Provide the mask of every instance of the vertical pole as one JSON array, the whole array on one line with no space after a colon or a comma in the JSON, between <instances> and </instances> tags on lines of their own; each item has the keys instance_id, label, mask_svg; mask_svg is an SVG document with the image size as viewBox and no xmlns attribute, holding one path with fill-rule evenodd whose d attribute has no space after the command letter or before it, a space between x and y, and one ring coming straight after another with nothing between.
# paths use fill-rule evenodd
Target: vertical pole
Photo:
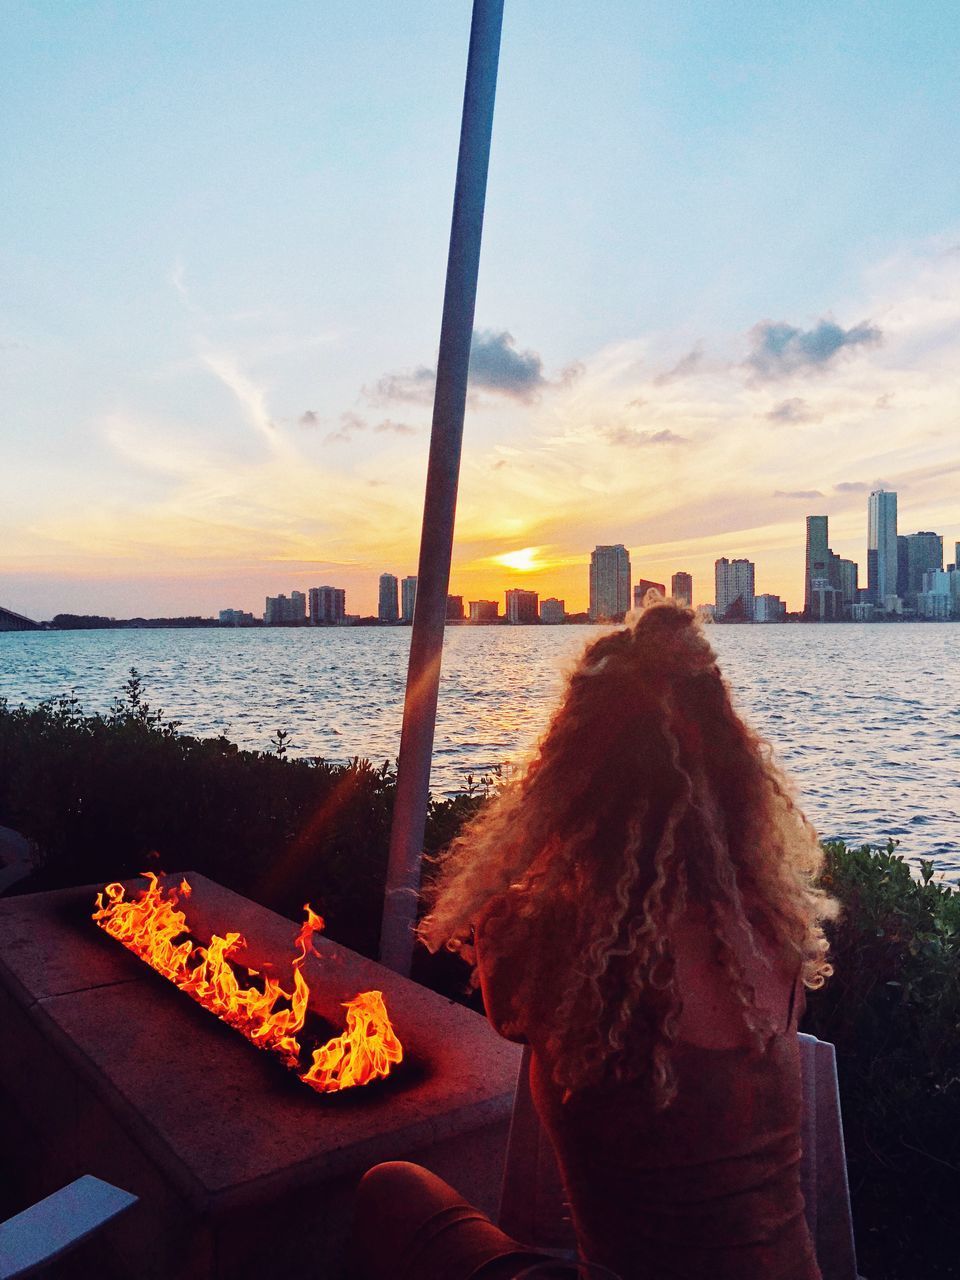
<instances>
[{"instance_id":1,"label":"vertical pole","mask_svg":"<svg viewBox=\"0 0 960 1280\"><path fill-rule=\"evenodd\" d=\"M381 961L400 973L409 973L412 957L429 786L457 496L468 370L473 324L504 0L474 0L441 328L416 592L398 768L398 775L380 945Z\"/></svg>"}]
</instances>

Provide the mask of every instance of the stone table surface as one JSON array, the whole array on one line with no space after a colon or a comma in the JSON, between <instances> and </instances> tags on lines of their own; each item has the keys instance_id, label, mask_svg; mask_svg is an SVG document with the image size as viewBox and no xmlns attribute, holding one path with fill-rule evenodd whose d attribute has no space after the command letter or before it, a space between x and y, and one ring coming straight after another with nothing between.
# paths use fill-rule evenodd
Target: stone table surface
<instances>
[{"instance_id":1,"label":"stone table surface","mask_svg":"<svg viewBox=\"0 0 960 1280\"><path fill-rule=\"evenodd\" d=\"M255 1048L96 927L90 919L97 886L0 900L0 986L91 1088L199 1213L227 1211L275 1197L286 1189L356 1173L383 1159L404 1158L436 1143L506 1120L512 1107L520 1055L519 1047L499 1039L481 1016L321 937L305 971L312 988L323 982L316 1011L336 1021L339 1002L362 990L381 989L406 1057L387 1081L333 1095L316 1094L272 1056ZM248 940L248 963L287 976L298 926L197 874L186 873L195 892L183 905L191 929L205 942L211 933L240 928Z\"/></svg>"}]
</instances>

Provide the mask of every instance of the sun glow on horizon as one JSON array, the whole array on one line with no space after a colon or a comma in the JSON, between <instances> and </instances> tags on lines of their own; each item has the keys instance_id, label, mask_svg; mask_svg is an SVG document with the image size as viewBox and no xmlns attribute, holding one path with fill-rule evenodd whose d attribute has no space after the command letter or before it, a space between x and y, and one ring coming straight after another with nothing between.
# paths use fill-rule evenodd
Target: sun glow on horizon
<instances>
[{"instance_id":1,"label":"sun glow on horizon","mask_svg":"<svg viewBox=\"0 0 960 1280\"><path fill-rule=\"evenodd\" d=\"M548 563L538 558L542 548L534 546L490 557L493 563L519 572L526 573L540 571L548 567Z\"/></svg>"}]
</instances>

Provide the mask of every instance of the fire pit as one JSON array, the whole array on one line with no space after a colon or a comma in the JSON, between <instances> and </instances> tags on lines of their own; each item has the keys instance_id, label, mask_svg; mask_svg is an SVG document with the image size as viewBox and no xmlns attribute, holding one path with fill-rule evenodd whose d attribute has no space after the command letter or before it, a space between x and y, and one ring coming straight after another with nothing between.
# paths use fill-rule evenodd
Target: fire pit
<instances>
[{"instance_id":1,"label":"fire pit","mask_svg":"<svg viewBox=\"0 0 960 1280\"><path fill-rule=\"evenodd\" d=\"M94 887L3 900L0 906L0 1094L12 1099L23 1130L17 1158L35 1198L83 1173L93 1173L137 1193L141 1203L109 1233L108 1244L124 1275L190 1280L212 1277L340 1276L353 1187L362 1171L382 1159L414 1158L432 1168L485 1208L495 1208L520 1049L497 1038L481 1018L310 931L312 946L299 967L308 990L306 1026L342 1028L346 1004L363 992L381 991L404 1056L387 1077L336 1093L314 1093L273 1053L260 1053L90 923ZM298 926L196 874L188 873L190 933L206 948L213 936L242 935L232 959L294 992L292 960L298 953ZM145 885L125 885L127 899Z\"/></svg>"},{"instance_id":2,"label":"fire pit","mask_svg":"<svg viewBox=\"0 0 960 1280\"><path fill-rule=\"evenodd\" d=\"M146 872L147 887L128 901L122 883L109 884L97 897L93 921L203 1007L240 1032L258 1048L276 1053L305 1083L319 1092L337 1092L387 1076L392 1066L402 1061L402 1048L387 1015L381 991L360 992L344 1004L347 1030L315 1047L309 1060L301 1065L304 1049L301 1038L309 1007L310 990L302 971L315 934L324 927L324 920L305 904L305 920L296 938L292 961L290 990L285 990L278 975L245 966L239 959L247 944L240 932L213 934L205 947L192 940L185 912L178 905L192 894L191 884L183 877L178 884L162 886L156 873Z\"/></svg>"}]
</instances>

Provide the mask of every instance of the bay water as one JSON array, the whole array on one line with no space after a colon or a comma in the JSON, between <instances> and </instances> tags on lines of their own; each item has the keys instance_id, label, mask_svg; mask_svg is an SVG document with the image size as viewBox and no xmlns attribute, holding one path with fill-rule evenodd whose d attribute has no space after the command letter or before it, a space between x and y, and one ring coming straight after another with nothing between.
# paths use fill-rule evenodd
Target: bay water
<instances>
[{"instance_id":1,"label":"bay water","mask_svg":"<svg viewBox=\"0 0 960 1280\"><path fill-rule=\"evenodd\" d=\"M712 627L708 632L742 713L772 744L795 784L801 804L821 834L861 842L900 841L900 851L913 862L929 858L942 876L960 883L960 624L792 625ZM88 712L106 712L135 667L143 677L146 699L191 735L224 735L242 747L270 751L277 730L285 730L290 754L344 760L357 756L394 763L398 750L410 629L366 628L120 630L0 634L0 695L15 705L73 692ZM514 627L451 627L446 633L432 781L435 794L451 794L501 764L516 763L536 742L561 691L565 671L598 629L578 626Z\"/></svg>"}]
</instances>

